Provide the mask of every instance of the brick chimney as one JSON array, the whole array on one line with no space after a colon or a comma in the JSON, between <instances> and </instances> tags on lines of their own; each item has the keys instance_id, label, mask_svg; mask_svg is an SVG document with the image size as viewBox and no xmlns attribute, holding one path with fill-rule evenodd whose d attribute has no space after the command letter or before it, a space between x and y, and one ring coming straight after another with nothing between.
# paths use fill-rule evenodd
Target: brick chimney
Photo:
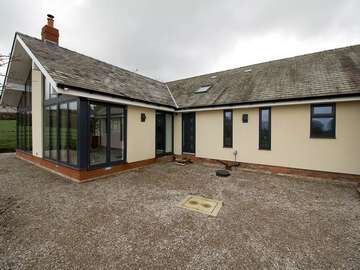
<instances>
[{"instance_id":1,"label":"brick chimney","mask_svg":"<svg viewBox=\"0 0 360 270\"><path fill-rule=\"evenodd\" d=\"M54 28L54 16L50 14L48 14L47 17L47 25L43 26L41 34L42 38L42 41L48 41L57 44L59 43L59 33L58 29Z\"/></svg>"}]
</instances>

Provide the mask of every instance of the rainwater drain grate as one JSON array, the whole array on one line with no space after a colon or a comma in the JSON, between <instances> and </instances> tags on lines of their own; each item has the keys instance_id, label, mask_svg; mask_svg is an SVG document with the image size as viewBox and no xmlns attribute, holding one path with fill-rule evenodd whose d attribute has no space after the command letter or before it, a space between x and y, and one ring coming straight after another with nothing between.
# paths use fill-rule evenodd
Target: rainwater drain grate
<instances>
[{"instance_id":1,"label":"rainwater drain grate","mask_svg":"<svg viewBox=\"0 0 360 270\"><path fill-rule=\"evenodd\" d=\"M223 204L222 201L219 201L205 198L198 196L188 195L182 202L178 204L178 208L179 207L186 209L191 210L205 214L212 216L217 216L218 213Z\"/></svg>"}]
</instances>

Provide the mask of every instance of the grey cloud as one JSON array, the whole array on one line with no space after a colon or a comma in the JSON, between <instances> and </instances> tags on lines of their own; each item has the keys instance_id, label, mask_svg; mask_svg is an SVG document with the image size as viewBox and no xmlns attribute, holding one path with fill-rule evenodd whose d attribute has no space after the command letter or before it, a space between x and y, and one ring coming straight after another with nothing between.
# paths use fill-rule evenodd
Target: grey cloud
<instances>
[{"instance_id":1,"label":"grey cloud","mask_svg":"<svg viewBox=\"0 0 360 270\"><path fill-rule=\"evenodd\" d=\"M319 1L308 0L298 1L273 0L243 1L229 0L225 1L197 0L170 1L166 0L152 1L141 0L135 1L78 1L67 4L62 0L52 5L39 1L32 1L26 4L21 1L1 2L0 9L5 13L0 18L4 30L0 37L0 52L9 52L14 31L18 30L36 36L40 36L40 29L45 22L46 12L52 12L55 16L55 23L60 31L60 43L64 46L105 61L162 80L169 80L217 70L216 60L225 53L230 53L238 39L245 40L255 38L260 38L270 32L276 32L285 37L294 36L305 45L313 41L324 40L331 44L332 38L340 33L349 38L349 42L354 40L360 43L360 1L354 0L337 1L333 0ZM256 50L243 53L256 55ZM240 58L238 66L243 64Z\"/></svg>"}]
</instances>

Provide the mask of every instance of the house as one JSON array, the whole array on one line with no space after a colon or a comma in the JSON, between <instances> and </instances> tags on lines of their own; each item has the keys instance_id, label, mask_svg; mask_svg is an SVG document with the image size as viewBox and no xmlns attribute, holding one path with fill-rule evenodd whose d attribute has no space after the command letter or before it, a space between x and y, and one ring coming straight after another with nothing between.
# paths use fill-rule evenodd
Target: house
<instances>
[{"instance_id":1,"label":"house","mask_svg":"<svg viewBox=\"0 0 360 270\"><path fill-rule=\"evenodd\" d=\"M11 54L12 60L8 67L1 104L18 107L18 116L17 156L75 180L82 181L155 162L158 157L166 155L189 155L196 159L238 161L244 166L301 174L360 179L360 45L315 53L164 83L117 67L59 46L59 32L54 26L54 17L49 15L47 24L42 28L42 40L19 33L15 34Z\"/></svg>"}]
</instances>

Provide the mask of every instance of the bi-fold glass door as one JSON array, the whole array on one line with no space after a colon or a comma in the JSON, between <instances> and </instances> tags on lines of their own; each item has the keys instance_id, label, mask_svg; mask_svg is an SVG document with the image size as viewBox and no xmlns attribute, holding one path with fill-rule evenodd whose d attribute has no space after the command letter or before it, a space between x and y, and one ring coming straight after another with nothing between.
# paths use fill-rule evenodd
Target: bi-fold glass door
<instances>
[{"instance_id":1,"label":"bi-fold glass door","mask_svg":"<svg viewBox=\"0 0 360 270\"><path fill-rule=\"evenodd\" d=\"M89 107L89 125L90 129L89 148L89 167L101 167L110 165L116 163L126 162L126 145L125 138L126 116L126 112L125 107L121 106L100 103L90 102Z\"/></svg>"}]
</instances>

